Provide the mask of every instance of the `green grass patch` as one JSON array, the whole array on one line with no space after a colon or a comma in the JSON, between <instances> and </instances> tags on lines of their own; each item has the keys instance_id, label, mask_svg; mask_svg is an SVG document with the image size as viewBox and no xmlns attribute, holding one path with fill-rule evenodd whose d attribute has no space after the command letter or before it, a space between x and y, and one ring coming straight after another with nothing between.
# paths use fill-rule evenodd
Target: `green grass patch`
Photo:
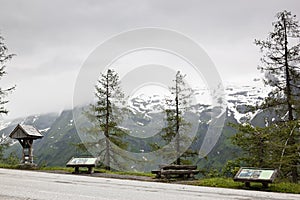
<instances>
[{"instance_id":1,"label":"green grass patch","mask_svg":"<svg viewBox=\"0 0 300 200\"><path fill-rule=\"evenodd\" d=\"M74 170L73 168L61 167L56 166L54 167L47 166L45 167L27 168L26 167L24 168L19 165L14 165L2 163L0 163L0 168L11 169L20 169L33 170L50 171L60 171L69 172L73 172Z\"/></svg>"},{"instance_id":2,"label":"green grass patch","mask_svg":"<svg viewBox=\"0 0 300 200\"><path fill-rule=\"evenodd\" d=\"M73 172L74 170L74 168L61 167L57 166L45 166L47 167L42 167L38 168L38 170L47 171L58 171Z\"/></svg>"},{"instance_id":3,"label":"green grass patch","mask_svg":"<svg viewBox=\"0 0 300 200\"><path fill-rule=\"evenodd\" d=\"M154 178L155 176L154 174L141 172L127 172L117 171L113 171L102 169L95 169L95 172L98 173L103 173L112 174L123 175L138 176L142 176Z\"/></svg>"},{"instance_id":4,"label":"green grass patch","mask_svg":"<svg viewBox=\"0 0 300 200\"><path fill-rule=\"evenodd\" d=\"M18 165L14 165L2 163L0 163L0 168L11 169L18 169Z\"/></svg>"},{"instance_id":5,"label":"green grass patch","mask_svg":"<svg viewBox=\"0 0 300 200\"><path fill-rule=\"evenodd\" d=\"M276 192L285 193L289 193L300 194L300 184L291 183L287 182L279 182L271 184L270 183L268 188L264 188L261 183L251 183L251 187L250 188L246 187L244 183L238 182L234 182L233 179L229 178L207 178L209 179L204 179L192 181L193 182L188 182L188 184L197 186L218 187L222 188L243 189L248 190L265 191Z\"/></svg>"},{"instance_id":6,"label":"green grass patch","mask_svg":"<svg viewBox=\"0 0 300 200\"><path fill-rule=\"evenodd\" d=\"M217 187L226 188L240 188L244 186L244 184L243 183L235 182L231 179L223 178L208 178L206 179L202 179L190 182L189 184L197 186Z\"/></svg>"},{"instance_id":7,"label":"green grass patch","mask_svg":"<svg viewBox=\"0 0 300 200\"><path fill-rule=\"evenodd\" d=\"M300 194L300 184L291 183L287 182L282 182L280 183L275 183L270 185L270 191L276 192L287 193L291 193Z\"/></svg>"}]
</instances>

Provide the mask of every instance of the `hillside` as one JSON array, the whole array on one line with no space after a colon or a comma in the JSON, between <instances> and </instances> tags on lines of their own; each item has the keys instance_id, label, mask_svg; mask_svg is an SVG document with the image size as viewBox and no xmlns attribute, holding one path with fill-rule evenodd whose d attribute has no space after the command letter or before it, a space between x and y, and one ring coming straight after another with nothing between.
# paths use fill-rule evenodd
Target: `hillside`
<instances>
[{"instance_id":1,"label":"hillside","mask_svg":"<svg viewBox=\"0 0 300 200\"><path fill-rule=\"evenodd\" d=\"M59 114L52 113L43 115L30 116L22 119L18 119L7 122L2 122L0 134L3 137L7 136L18 123L32 125L41 131L45 138L35 141L34 146L35 163L39 164L46 164L50 166L64 166L69 159L74 156L90 155L88 152L82 152L77 149L75 145L81 142L74 123L72 110L66 110ZM214 167L219 169L229 160L234 159L239 152L238 148L232 145L229 139L236 131L227 124L242 122L249 119L261 124L261 120L265 113L255 113L251 115L244 112L247 105L251 105L260 100L263 95L260 89L248 86L242 87L237 87L231 86L226 89L227 94L228 106L225 123L222 133L214 149L208 155L206 159L199 160L196 158L191 162L196 163L201 167L208 168ZM122 125L131 131L129 135L123 139L129 144L127 151L137 153L141 151L151 152L151 144L161 141L162 139L157 127L163 127L163 119L164 115L161 111L161 103L159 98L155 97L147 98L135 98L131 99L130 108L131 112L126 118ZM210 115L212 107L199 104L194 107L194 114L191 112L187 118L197 118L198 126L196 136L190 147L193 151L198 151L203 142L204 136L207 131L211 119ZM6 153L18 152L19 157L21 146L17 142L13 142Z\"/></svg>"}]
</instances>

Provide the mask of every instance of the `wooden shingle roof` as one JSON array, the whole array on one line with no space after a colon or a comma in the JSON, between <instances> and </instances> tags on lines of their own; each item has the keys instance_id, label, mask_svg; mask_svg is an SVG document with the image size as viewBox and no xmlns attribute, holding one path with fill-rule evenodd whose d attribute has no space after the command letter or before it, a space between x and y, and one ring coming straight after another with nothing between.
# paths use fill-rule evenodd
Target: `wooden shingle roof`
<instances>
[{"instance_id":1,"label":"wooden shingle roof","mask_svg":"<svg viewBox=\"0 0 300 200\"><path fill-rule=\"evenodd\" d=\"M28 125L21 125L19 123L11 133L9 136L10 138L15 139L23 139L27 138L36 139L42 138L43 136L35 127Z\"/></svg>"}]
</instances>

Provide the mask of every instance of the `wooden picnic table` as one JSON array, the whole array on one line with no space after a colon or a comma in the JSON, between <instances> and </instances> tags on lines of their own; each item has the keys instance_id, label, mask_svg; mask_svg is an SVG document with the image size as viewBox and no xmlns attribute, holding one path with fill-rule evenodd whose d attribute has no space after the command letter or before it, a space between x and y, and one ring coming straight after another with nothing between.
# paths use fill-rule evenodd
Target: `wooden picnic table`
<instances>
[{"instance_id":1,"label":"wooden picnic table","mask_svg":"<svg viewBox=\"0 0 300 200\"><path fill-rule=\"evenodd\" d=\"M199 170L197 170L197 166L189 165L160 165L158 170L152 170L151 173L156 174L156 178L160 178L164 177L169 179L169 178L173 177L186 178L193 178L195 174L199 174Z\"/></svg>"}]
</instances>

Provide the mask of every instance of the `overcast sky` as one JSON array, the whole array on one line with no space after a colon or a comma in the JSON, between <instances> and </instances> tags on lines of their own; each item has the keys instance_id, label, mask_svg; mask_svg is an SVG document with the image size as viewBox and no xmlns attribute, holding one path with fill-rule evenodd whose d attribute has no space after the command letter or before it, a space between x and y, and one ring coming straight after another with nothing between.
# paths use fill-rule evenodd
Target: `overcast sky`
<instances>
[{"instance_id":1,"label":"overcast sky","mask_svg":"<svg viewBox=\"0 0 300 200\"><path fill-rule=\"evenodd\" d=\"M38 0L0 0L0 33L4 38L10 52L17 54L7 65L8 75L1 80L1 88L16 84L17 88L8 98L10 102L7 107L11 113L4 118L13 118L37 113L58 112L72 107L72 102L75 80L82 65L92 51L100 44L111 36L130 29L145 27L160 27L178 31L188 36L201 45L215 64L224 83L239 83L250 82L261 74L257 71L260 55L259 50L253 43L254 39L265 39L268 32L272 30L271 24L276 13L285 9L291 11L300 19L300 0L228 0L224 1L176 0L93 0L51 0L46 1Z\"/></svg>"}]
</instances>

